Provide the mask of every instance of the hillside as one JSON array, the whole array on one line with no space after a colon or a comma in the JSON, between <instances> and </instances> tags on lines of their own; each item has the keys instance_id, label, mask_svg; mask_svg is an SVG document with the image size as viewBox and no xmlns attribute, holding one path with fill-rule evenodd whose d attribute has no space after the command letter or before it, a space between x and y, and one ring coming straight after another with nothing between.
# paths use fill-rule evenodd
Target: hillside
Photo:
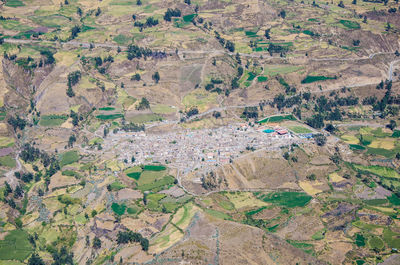
<instances>
[{"instance_id":1,"label":"hillside","mask_svg":"<svg viewBox=\"0 0 400 265\"><path fill-rule=\"evenodd\" d=\"M400 127L400 47L399 39L400 25L398 1L336 0L331 1L275 0L268 1L238 0L164 0L61 0L0 0L0 264L321 264L395 264L400 257Z\"/></svg>"}]
</instances>

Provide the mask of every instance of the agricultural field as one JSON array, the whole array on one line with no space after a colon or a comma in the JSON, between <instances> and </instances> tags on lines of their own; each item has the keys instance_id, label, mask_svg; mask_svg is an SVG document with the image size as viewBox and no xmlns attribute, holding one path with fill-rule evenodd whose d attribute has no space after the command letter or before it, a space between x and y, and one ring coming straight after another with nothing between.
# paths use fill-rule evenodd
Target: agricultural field
<instances>
[{"instance_id":1,"label":"agricultural field","mask_svg":"<svg viewBox=\"0 0 400 265\"><path fill-rule=\"evenodd\" d=\"M0 3L0 265L11 264L275 264L400 264L400 84L399 3L395 1L305 1L273 0L269 1L141 0L66 0L60 1L6 0Z\"/></svg>"}]
</instances>

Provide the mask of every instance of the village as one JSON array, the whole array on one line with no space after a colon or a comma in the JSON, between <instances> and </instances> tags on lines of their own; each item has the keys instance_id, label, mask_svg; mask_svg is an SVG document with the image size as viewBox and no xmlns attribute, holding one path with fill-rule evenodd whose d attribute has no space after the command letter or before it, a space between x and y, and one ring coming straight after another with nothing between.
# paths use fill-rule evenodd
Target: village
<instances>
[{"instance_id":1,"label":"village","mask_svg":"<svg viewBox=\"0 0 400 265\"><path fill-rule=\"evenodd\" d=\"M250 125L246 123L238 123L211 129L205 129L193 130L185 129L177 130L161 133L149 133L144 131L138 132L127 132L119 131L115 133L110 133L104 140L101 151L105 154L113 154L117 157L119 161L136 165L154 163L163 163L187 173L193 170L207 171L224 164L227 164L244 153L261 149L278 149L282 146L286 146L295 143L299 143L305 141L304 137L300 137L284 128L278 126L274 128L254 124ZM94 151L89 148L85 148L83 152L90 153Z\"/></svg>"}]
</instances>

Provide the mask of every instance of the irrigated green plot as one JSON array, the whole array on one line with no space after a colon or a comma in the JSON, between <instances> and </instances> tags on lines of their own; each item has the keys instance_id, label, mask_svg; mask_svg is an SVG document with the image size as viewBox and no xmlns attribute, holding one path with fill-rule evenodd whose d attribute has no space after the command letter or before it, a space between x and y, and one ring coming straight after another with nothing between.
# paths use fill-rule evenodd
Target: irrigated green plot
<instances>
[{"instance_id":1,"label":"irrigated green plot","mask_svg":"<svg viewBox=\"0 0 400 265\"><path fill-rule=\"evenodd\" d=\"M336 77L319 76L308 76L301 81L302 84L306 84L315 82L320 81L336 79Z\"/></svg>"},{"instance_id":2,"label":"irrigated green plot","mask_svg":"<svg viewBox=\"0 0 400 265\"><path fill-rule=\"evenodd\" d=\"M309 203L311 201L312 197L305 193L301 192L287 192L284 191L280 192L275 192L264 195L261 195L259 198L266 202L268 202L279 206L283 206L291 208L296 207L303 207Z\"/></svg>"},{"instance_id":3,"label":"irrigated green plot","mask_svg":"<svg viewBox=\"0 0 400 265\"><path fill-rule=\"evenodd\" d=\"M39 124L39 125L49 127L59 126L65 122L68 118L68 116L64 115L44 115L43 117L42 115Z\"/></svg>"},{"instance_id":4,"label":"irrigated green plot","mask_svg":"<svg viewBox=\"0 0 400 265\"><path fill-rule=\"evenodd\" d=\"M101 114L96 116L96 118L97 118L101 120L109 120L116 119L124 117L124 115L119 113L115 114Z\"/></svg>"},{"instance_id":5,"label":"irrigated green plot","mask_svg":"<svg viewBox=\"0 0 400 265\"><path fill-rule=\"evenodd\" d=\"M384 248L384 243L380 237L374 235L372 236L368 239L368 244L371 249L377 249L379 250Z\"/></svg>"},{"instance_id":6,"label":"irrigated green plot","mask_svg":"<svg viewBox=\"0 0 400 265\"><path fill-rule=\"evenodd\" d=\"M165 176L161 179L159 179L151 183L149 183L141 185L138 186L138 189L142 191L148 191L153 190L151 191L157 192L162 189L170 187L171 185L175 183L175 178L171 176Z\"/></svg>"},{"instance_id":7,"label":"irrigated green plot","mask_svg":"<svg viewBox=\"0 0 400 265\"><path fill-rule=\"evenodd\" d=\"M145 171L162 171L166 170L166 167L162 165L145 165L143 169Z\"/></svg>"},{"instance_id":8,"label":"irrigated green plot","mask_svg":"<svg viewBox=\"0 0 400 265\"><path fill-rule=\"evenodd\" d=\"M14 158L12 156L8 155L5 156L1 157L0 158L0 166L5 166L10 168L14 168L16 166L16 162Z\"/></svg>"},{"instance_id":9,"label":"irrigated green plot","mask_svg":"<svg viewBox=\"0 0 400 265\"><path fill-rule=\"evenodd\" d=\"M358 22L346 20L340 20L339 23L340 23L344 26L350 29L360 29L360 24Z\"/></svg>"},{"instance_id":10,"label":"irrigated green plot","mask_svg":"<svg viewBox=\"0 0 400 265\"><path fill-rule=\"evenodd\" d=\"M15 230L8 232L4 239L0 241L0 260L16 260L23 261L31 254L32 250L32 246L28 239L29 234L25 231L21 230Z\"/></svg>"},{"instance_id":11,"label":"irrigated green plot","mask_svg":"<svg viewBox=\"0 0 400 265\"><path fill-rule=\"evenodd\" d=\"M366 166L353 164L355 168L360 170L369 172L382 177L389 178L400 179L400 174L396 172L397 171L391 168L376 165L370 166Z\"/></svg>"},{"instance_id":12,"label":"irrigated green plot","mask_svg":"<svg viewBox=\"0 0 400 265\"><path fill-rule=\"evenodd\" d=\"M60 155L60 166L62 167L66 165L71 164L78 161L79 159L79 153L77 151L73 150L64 153Z\"/></svg>"},{"instance_id":13,"label":"irrigated green plot","mask_svg":"<svg viewBox=\"0 0 400 265\"><path fill-rule=\"evenodd\" d=\"M289 126L288 128L295 133L301 133L299 134L306 133L311 133L313 132L309 129L305 127L301 126Z\"/></svg>"},{"instance_id":14,"label":"irrigated green plot","mask_svg":"<svg viewBox=\"0 0 400 265\"><path fill-rule=\"evenodd\" d=\"M140 114L128 118L128 121L138 124L149 122L158 121L162 120L162 117L156 114Z\"/></svg>"},{"instance_id":15,"label":"irrigated green plot","mask_svg":"<svg viewBox=\"0 0 400 265\"><path fill-rule=\"evenodd\" d=\"M104 111L112 111L116 109L113 107L101 107L103 108L99 108L99 110Z\"/></svg>"},{"instance_id":16,"label":"irrigated green plot","mask_svg":"<svg viewBox=\"0 0 400 265\"><path fill-rule=\"evenodd\" d=\"M127 185L125 185L118 181L114 181L114 182L110 184L110 188L112 191L116 191L120 190L127 187L125 186Z\"/></svg>"},{"instance_id":17,"label":"irrigated green plot","mask_svg":"<svg viewBox=\"0 0 400 265\"><path fill-rule=\"evenodd\" d=\"M4 5L11 7L16 7L25 6L25 4L20 0L8 0L4 3L7 3Z\"/></svg>"},{"instance_id":18,"label":"irrigated green plot","mask_svg":"<svg viewBox=\"0 0 400 265\"><path fill-rule=\"evenodd\" d=\"M170 114L176 112L176 109L170 106L162 104L159 104L151 106L151 110L156 114Z\"/></svg>"},{"instance_id":19,"label":"irrigated green plot","mask_svg":"<svg viewBox=\"0 0 400 265\"><path fill-rule=\"evenodd\" d=\"M261 124L263 123L267 123L272 122L270 123L280 122L286 120L296 120L296 119L293 115L289 114L290 115L284 115L274 116L268 117L262 120L261 120L257 122Z\"/></svg>"},{"instance_id":20,"label":"irrigated green plot","mask_svg":"<svg viewBox=\"0 0 400 265\"><path fill-rule=\"evenodd\" d=\"M289 73L296 72L304 68L300 66L281 65L266 65L264 71L264 75L269 76L284 75Z\"/></svg>"},{"instance_id":21,"label":"irrigated green plot","mask_svg":"<svg viewBox=\"0 0 400 265\"><path fill-rule=\"evenodd\" d=\"M126 205L124 204L113 203L111 206L111 208L115 214L120 215L118 216L122 216L125 213L126 209Z\"/></svg>"},{"instance_id":22,"label":"irrigated green plot","mask_svg":"<svg viewBox=\"0 0 400 265\"><path fill-rule=\"evenodd\" d=\"M0 137L0 148L10 147L14 145L14 139L10 137Z\"/></svg>"}]
</instances>

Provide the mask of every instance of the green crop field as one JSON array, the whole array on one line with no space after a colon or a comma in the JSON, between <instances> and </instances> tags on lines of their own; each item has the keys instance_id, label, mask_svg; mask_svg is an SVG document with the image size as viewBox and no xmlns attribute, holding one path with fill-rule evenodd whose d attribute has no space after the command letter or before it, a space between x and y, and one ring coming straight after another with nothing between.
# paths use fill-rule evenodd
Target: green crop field
<instances>
[{"instance_id":1,"label":"green crop field","mask_svg":"<svg viewBox=\"0 0 400 265\"><path fill-rule=\"evenodd\" d=\"M296 120L296 119L293 115L289 114L290 115L284 115L268 117L262 120L261 120L257 122L261 124L263 123L267 123L272 122L270 123L280 122L286 120Z\"/></svg>"},{"instance_id":2,"label":"green crop field","mask_svg":"<svg viewBox=\"0 0 400 265\"><path fill-rule=\"evenodd\" d=\"M398 206L400 205L400 198L395 194L390 195L392 196L387 197L387 198L391 204Z\"/></svg>"},{"instance_id":3,"label":"green crop field","mask_svg":"<svg viewBox=\"0 0 400 265\"><path fill-rule=\"evenodd\" d=\"M378 155L383 156L387 158L391 158L395 156L396 154L395 150L389 150L381 148L376 148L368 147L367 150L367 154Z\"/></svg>"},{"instance_id":4,"label":"green crop field","mask_svg":"<svg viewBox=\"0 0 400 265\"><path fill-rule=\"evenodd\" d=\"M380 176L388 178L400 179L400 174L395 171L394 169L386 167L380 166L366 166L353 164L355 168L360 170L369 172L374 174Z\"/></svg>"},{"instance_id":5,"label":"green crop field","mask_svg":"<svg viewBox=\"0 0 400 265\"><path fill-rule=\"evenodd\" d=\"M1 166L5 166L10 168L14 168L16 166L16 162L14 158L12 156L8 155L6 156L0 157L0 164Z\"/></svg>"},{"instance_id":6,"label":"green crop field","mask_svg":"<svg viewBox=\"0 0 400 265\"><path fill-rule=\"evenodd\" d=\"M124 204L113 203L111 206L111 208L115 214L120 215L118 216L122 216L125 213L126 209L126 205Z\"/></svg>"},{"instance_id":7,"label":"green crop field","mask_svg":"<svg viewBox=\"0 0 400 265\"><path fill-rule=\"evenodd\" d=\"M124 117L124 115L119 113L117 114L104 114L98 115L95 117L101 120L109 120L116 119Z\"/></svg>"},{"instance_id":8,"label":"green crop field","mask_svg":"<svg viewBox=\"0 0 400 265\"><path fill-rule=\"evenodd\" d=\"M4 120L6 116L6 112L0 112L0 121L3 121Z\"/></svg>"},{"instance_id":9,"label":"green crop field","mask_svg":"<svg viewBox=\"0 0 400 265\"><path fill-rule=\"evenodd\" d=\"M112 111L116 109L113 107L101 107L103 108L99 108L99 110L104 111Z\"/></svg>"},{"instance_id":10,"label":"green crop field","mask_svg":"<svg viewBox=\"0 0 400 265\"><path fill-rule=\"evenodd\" d=\"M313 132L309 129L305 127L301 126L289 126L288 128L295 133L301 133L299 134L306 133L311 133Z\"/></svg>"},{"instance_id":11,"label":"green crop field","mask_svg":"<svg viewBox=\"0 0 400 265\"><path fill-rule=\"evenodd\" d=\"M271 203L280 206L284 206L289 208L298 207L303 207L309 203L312 198L312 197L302 192L287 192L281 191L283 192L275 192L260 196L259 199L262 199L263 201Z\"/></svg>"},{"instance_id":12,"label":"green crop field","mask_svg":"<svg viewBox=\"0 0 400 265\"><path fill-rule=\"evenodd\" d=\"M183 21L186 22L190 22L198 15L196 14L189 14L191 15L187 15L183 16Z\"/></svg>"},{"instance_id":13,"label":"green crop field","mask_svg":"<svg viewBox=\"0 0 400 265\"><path fill-rule=\"evenodd\" d=\"M350 149L355 150L365 150L366 148L364 146L355 144L349 144Z\"/></svg>"},{"instance_id":14,"label":"green crop field","mask_svg":"<svg viewBox=\"0 0 400 265\"><path fill-rule=\"evenodd\" d=\"M6 2L6 6L12 7L16 7L25 6L24 2L20 0L7 0Z\"/></svg>"},{"instance_id":15,"label":"green crop field","mask_svg":"<svg viewBox=\"0 0 400 265\"><path fill-rule=\"evenodd\" d=\"M142 191L151 191L149 190L156 192L169 185L171 185L175 183L175 178L171 176L165 176L160 179L157 179L150 183L149 183L138 185L138 189ZM138 180L140 181L142 178Z\"/></svg>"},{"instance_id":16,"label":"green crop field","mask_svg":"<svg viewBox=\"0 0 400 265\"><path fill-rule=\"evenodd\" d=\"M60 166L62 167L66 165L71 164L75 162L79 161L79 153L77 151L73 150L60 154Z\"/></svg>"},{"instance_id":17,"label":"green crop field","mask_svg":"<svg viewBox=\"0 0 400 265\"><path fill-rule=\"evenodd\" d=\"M329 80L336 79L336 77L317 76L308 76L302 80L301 83L304 84L311 83L319 81Z\"/></svg>"},{"instance_id":18,"label":"green crop field","mask_svg":"<svg viewBox=\"0 0 400 265\"><path fill-rule=\"evenodd\" d=\"M396 138L400 138L400 130L395 130L391 136L391 137Z\"/></svg>"},{"instance_id":19,"label":"green crop field","mask_svg":"<svg viewBox=\"0 0 400 265\"><path fill-rule=\"evenodd\" d=\"M24 261L31 253L33 249L28 239L28 232L21 230L13 230L8 233L3 240L0 241L0 260L13 260Z\"/></svg>"},{"instance_id":20,"label":"green crop field","mask_svg":"<svg viewBox=\"0 0 400 265\"><path fill-rule=\"evenodd\" d=\"M268 79L268 77L264 76L258 76L257 78L257 82L262 83L262 82L266 82Z\"/></svg>"},{"instance_id":21,"label":"green crop field","mask_svg":"<svg viewBox=\"0 0 400 265\"><path fill-rule=\"evenodd\" d=\"M384 247L384 243L380 237L376 236L371 236L368 240L368 244L371 249L383 249Z\"/></svg>"},{"instance_id":22,"label":"green crop field","mask_svg":"<svg viewBox=\"0 0 400 265\"><path fill-rule=\"evenodd\" d=\"M291 240L287 240L288 243L297 248L302 250L306 253L309 254L313 254L314 252L314 246L311 244L303 242Z\"/></svg>"},{"instance_id":23,"label":"green crop field","mask_svg":"<svg viewBox=\"0 0 400 265\"><path fill-rule=\"evenodd\" d=\"M204 211L214 217L225 220L232 220L232 217L229 215L225 213L212 209L204 209Z\"/></svg>"},{"instance_id":24,"label":"green crop field","mask_svg":"<svg viewBox=\"0 0 400 265\"><path fill-rule=\"evenodd\" d=\"M130 172L132 173L127 173L127 176L136 180L140 180L139 179L141 175L141 172Z\"/></svg>"},{"instance_id":25,"label":"green crop field","mask_svg":"<svg viewBox=\"0 0 400 265\"><path fill-rule=\"evenodd\" d=\"M113 191L117 191L127 187L127 186L118 181L114 181L114 182L110 184L110 189Z\"/></svg>"},{"instance_id":26,"label":"green crop field","mask_svg":"<svg viewBox=\"0 0 400 265\"><path fill-rule=\"evenodd\" d=\"M365 244L365 238L361 233L357 233L355 239L355 244L360 247L361 247L365 246L366 242Z\"/></svg>"},{"instance_id":27,"label":"green crop field","mask_svg":"<svg viewBox=\"0 0 400 265\"><path fill-rule=\"evenodd\" d=\"M166 167L162 165L145 165L143 169L143 170L148 171L161 171L166 170Z\"/></svg>"},{"instance_id":28,"label":"green crop field","mask_svg":"<svg viewBox=\"0 0 400 265\"><path fill-rule=\"evenodd\" d=\"M350 29L360 29L360 24L358 22L346 20L340 20L339 23L340 23L344 26Z\"/></svg>"},{"instance_id":29,"label":"green crop field","mask_svg":"<svg viewBox=\"0 0 400 265\"><path fill-rule=\"evenodd\" d=\"M41 116L41 118L39 124L39 125L47 127L50 127L59 126L65 122L68 118L68 116L64 115L47 115L45 116Z\"/></svg>"}]
</instances>

